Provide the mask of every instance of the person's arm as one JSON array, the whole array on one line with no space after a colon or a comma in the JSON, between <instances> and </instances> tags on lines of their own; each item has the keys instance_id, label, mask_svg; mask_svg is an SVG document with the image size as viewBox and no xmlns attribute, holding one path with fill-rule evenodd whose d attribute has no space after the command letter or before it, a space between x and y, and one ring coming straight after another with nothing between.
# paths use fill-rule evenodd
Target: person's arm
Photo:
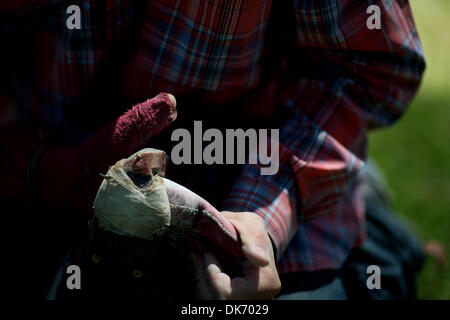
<instances>
[{"instance_id":1,"label":"person's arm","mask_svg":"<svg viewBox=\"0 0 450 320\"><path fill-rule=\"evenodd\" d=\"M425 65L422 49L414 24L409 4L405 1L392 1L392 5L385 7L382 1L374 1L381 9L381 29L368 30L365 23L369 16L366 12L367 6L357 1L334 1L300 2L296 10L296 47L287 58L287 66L278 86L278 93L281 104L289 110L290 118L280 129L280 168L277 174L270 176L260 176L258 168L247 164L228 197L224 210L239 212L255 212L267 222L269 235L275 244L277 257L281 256L301 221L324 217L334 208L349 189L365 158L365 145L369 128L391 125L403 114L418 88ZM327 227L334 228L331 218ZM338 250L351 250L345 247Z\"/></svg>"},{"instance_id":2,"label":"person's arm","mask_svg":"<svg viewBox=\"0 0 450 320\"><path fill-rule=\"evenodd\" d=\"M342 237L356 230L345 230L346 222L336 221L337 215L333 214L341 199L349 192L366 156L367 129L390 125L402 115L418 88L425 65L423 54L408 2L399 0L386 7L383 1L374 1L381 9L381 30L369 30L366 26L367 6L356 0L334 1L296 2L296 24L295 47L286 58L287 64L278 86L278 97L281 104L289 110L290 115L280 130L280 166L277 175L260 176L259 168L247 164L233 187L223 209L234 212L238 215L251 215L255 213L264 219L268 234L275 246L276 256L280 257L296 232L299 225L309 220L320 220L310 241L327 243L313 247L333 251L334 256L345 257L352 246L342 245L326 249L330 244L327 239L333 228L338 228ZM250 262L243 266L243 277L231 278L221 271L219 262L207 257L203 267L207 269L207 278L217 296L223 298L273 297L279 289L279 281L277 271L273 263L261 264L262 260L252 261L250 251L256 252L256 246L264 242L269 251L270 241L257 234L247 238L247 246L253 244L246 254ZM237 229L241 235L254 233L255 219L248 220ZM317 264L301 267L309 270L327 267L319 256ZM320 252L311 253L320 256Z\"/></svg>"}]
</instances>

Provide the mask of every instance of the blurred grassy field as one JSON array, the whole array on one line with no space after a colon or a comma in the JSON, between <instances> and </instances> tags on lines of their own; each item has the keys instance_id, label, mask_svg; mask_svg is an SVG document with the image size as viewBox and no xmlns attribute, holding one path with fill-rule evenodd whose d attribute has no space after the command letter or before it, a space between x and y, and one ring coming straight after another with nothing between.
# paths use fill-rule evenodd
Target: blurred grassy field
<instances>
[{"instance_id":1,"label":"blurred grassy field","mask_svg":"<svg viewBox=\"0 0 450 320\"><path fill-rule=\"evenodd\" d=\"M383 170L395 195L394 202L397 210L413 221L423 238L427 240L435 239L446 245L447 257L450 258L450 0L410 0L417 27L424 49L427 62L427 69L419 92L406 114L397 124L390 128L373 132L370 136L370 153ZM428 259L419 279L419 299L450 299L450 264L448 260L443 270L439 270L432 261Z\"/></svg>"}]
</instances>

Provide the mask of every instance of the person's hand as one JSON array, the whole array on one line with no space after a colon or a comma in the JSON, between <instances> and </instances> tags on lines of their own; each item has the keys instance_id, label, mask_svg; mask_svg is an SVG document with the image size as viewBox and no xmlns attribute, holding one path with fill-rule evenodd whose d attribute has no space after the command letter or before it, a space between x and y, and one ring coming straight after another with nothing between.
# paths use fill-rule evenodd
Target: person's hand
<instances>
[{"instance_id":1,"label":"person's hand","mask_svg":"<svg viewBox=\"0 0 450 320\"><path fill-rule=\"evenodd\" d=\"M247 212L231 212L225 211L221 213L234 225L240 237L242 245L242 249L246 258L240 264L242 276L232 278L228 274L224 273L219 261L214 255L208 252L202 255L194 254L193 259L197 267L198 287L198 297L202 299L272 299L281 290L281 284L276 267L272 243L267 232L266 226L262 218L255 213Z\"/></svg>"},{"instance_id":2,"label":"person's hand","mask_svg":"<svg viewBox=\"0 0 450 320\"><path fill-rule=\"evenodd\" d=\"M37 172L38 182L37 189L47 202L62 205L87 212L91 209L98 188L102 180L100 174L105 174L109 166L121 159L129 156L140 149L148 145L149 141L156 136L176 118L176 100L171 94L161 93L155 97L144 102L136 105L114 121L107 124L96 133L78 146L50 149L42 157Z\"/></svg>"}]
</instances>

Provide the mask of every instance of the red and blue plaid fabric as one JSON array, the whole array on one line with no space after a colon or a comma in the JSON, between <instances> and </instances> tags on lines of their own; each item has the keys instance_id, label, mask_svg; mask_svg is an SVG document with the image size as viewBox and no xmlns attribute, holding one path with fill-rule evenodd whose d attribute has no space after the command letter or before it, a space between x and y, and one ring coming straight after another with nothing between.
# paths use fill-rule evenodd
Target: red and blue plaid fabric
<instances>
[{"instance_id":1,"label":"red and blue plaid fabric","mask_svg":"<svg viewBox=\"0 0 450 320\"><path fill-rule=\"evenodd\" d=\"M274 176L260 176L258 167L246 166L227 199L224 209L255 212L265 219L271 237L276 247L280 273L340 268L350 250L364 238L364 202L360 195L361 169L364 165L368 129L392 124L402 115L417 89L425 66L423 53L407 0L290 0L291 12L286 12L286 17L295 17L292 31L280 36L291 49L282 54L282 68L273 75L276 89L264 91L264 99L257 99L260 113L273 107L270 101L277 101L277 108L285 108L292 116L280 127L280 169ZM38 34L41 49L34 53L43 67L35 70L35 88L33 103L27 113L37 122L65 130L74 126L67 110L80 107L81 98L99 69L114 51L114 45L128 36L127 30L141 18L137 44L120 73L124 90L138 102L161 91L177 94L201 90L213 100L241 97L262 86L262 74L268 72L263 55L272 50L273 42L267 41L267 28L274 1L256 0L164 0L154 0L145 2L119 1L70 1L81 6L82 30L70 30L65 27L67 2L43 0L40 7L27 7L27 1L15 1L9 12L25 12L27 17L36 13L36 20L45 11L54 30ZM373 4L381 7L381 29L367 29L367 6ZM282 18L274 25L285 25Z\"/></svg>"}]
</instances>

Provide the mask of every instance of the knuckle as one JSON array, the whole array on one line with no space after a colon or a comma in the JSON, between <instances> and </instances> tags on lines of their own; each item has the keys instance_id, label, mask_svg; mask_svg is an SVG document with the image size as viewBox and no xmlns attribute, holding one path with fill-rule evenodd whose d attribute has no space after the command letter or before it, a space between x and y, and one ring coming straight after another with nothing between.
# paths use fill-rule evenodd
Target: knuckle
<instances>
[{"instance_id":1,"label":"knuckle","mask_svg":"<svg viewBox=\"0 0 450 320\"><path fill-rule=\"evenodd\" d=\"M272 297L278 294L281 290L281 283L274 283L268 288L267 289L266 293Z\"/></svg>"},{"instance_id":2,"label":"knuckle","mask_svg":"<svg viewBox=\"0 0 450 320\"><path fill-rule=\"evenodd\" d=\"M270 270L272 271L267 274L267 290L272 293L277 294L281 289L281 281L277 272L275 271L277 270Z\"/></svg>"},{"instance_id":3,"label":"knuckle","mask_svg":"<svg viewBox=\"0 0 450 320\"><path fill-rule=\"evenodd\" d=\"M274 287L273 288L276 293L279 293L281 289L281 282L279 278L280 277L277 277L277 281L274 283Z\"/></svg>"},{"instance_id":4,"label":"knuckle","mask_svg":"<svg viewBox=\"0 0 450 320\"><path fill-rule=\"evenodd\" d=\"M230 290L226 289L228 290L223 290L220 295L220 299L223 300L228 300L232 299L232 297L231 290Z\"/></svg>"},{"instance_id":5,"label":"knuckle","mask_svg":"<svg viewBox=\"0 0 450 320\"><path fill-rule=\"evenodd\" d=\"M256 223L260 225L264 225L265 224L264 220L258 213L254 212L252 213L247 215L248 219L249 219L253 222L251 223Z\"/></svg>"},{"instance_id":6,"label":"knuckle","mask_svg":"<svg viewBox=\"0 0 450 320\"><path fill-rule=\"evenodd\" d=\"M254 237L259 239L264 240L267 245L267 246L271 246L270 237L269 239L268 233L266 229L261 227L257 227L255 226L252 231Z\"/></svg>"}]
</instances>

